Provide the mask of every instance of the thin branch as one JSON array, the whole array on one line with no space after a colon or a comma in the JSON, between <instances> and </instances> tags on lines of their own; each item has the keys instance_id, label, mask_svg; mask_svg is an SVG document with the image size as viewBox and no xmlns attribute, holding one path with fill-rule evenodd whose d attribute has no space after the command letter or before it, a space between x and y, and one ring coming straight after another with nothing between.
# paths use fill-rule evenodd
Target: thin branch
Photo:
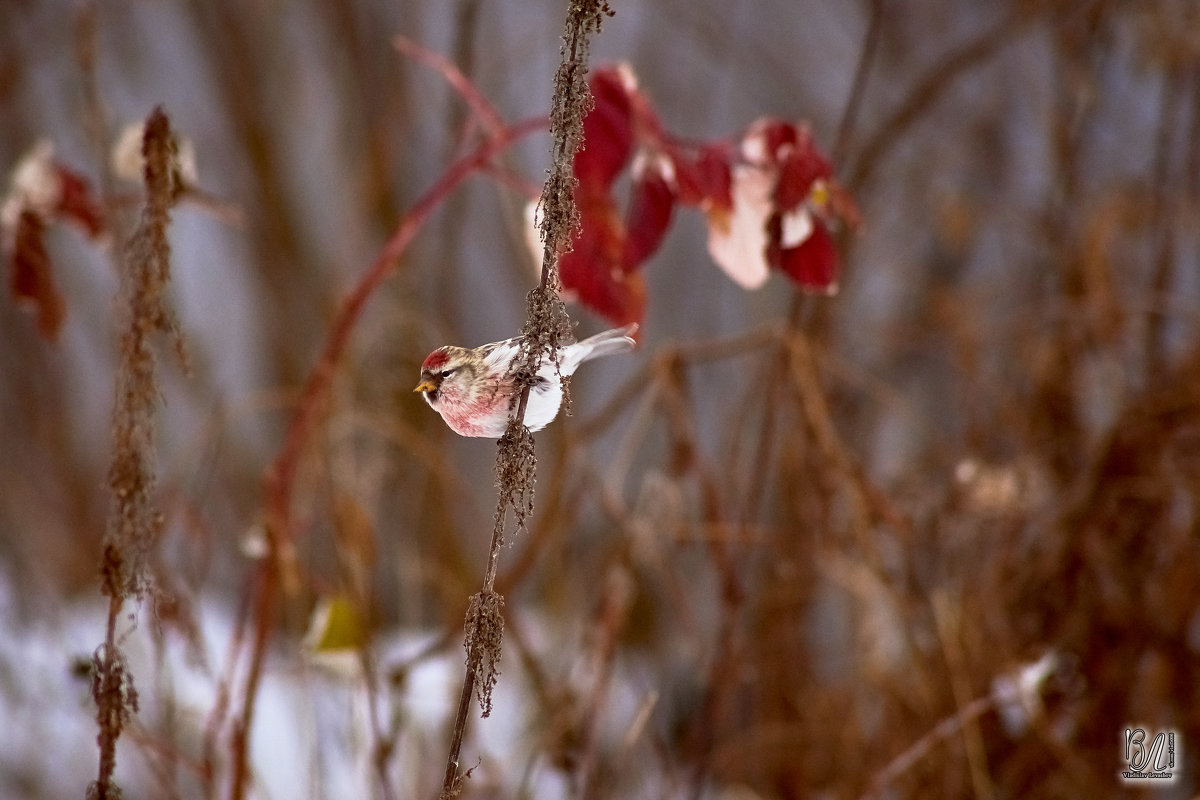
<instances>
[{"instance_id":1,"label":"thin branch","mask_svg":"<svg viewBox=\"0 0 1200 800\"><path fill-rule=\"evenodd\" d=\"M1195 96L1200 70L1192 69L1186 72L1178 68L1167 68L1164 75L1158 128L1155 140L1152 186L1151 218L1157 221L1156 248L1150 291L1152 298L1167 297L1173 284L1177 264L1178 210L1176 203L1185 187L1172 185L1174 171L1175 179L1188 173L1174 169L1172 154L1176 129L1180 127L1176 110L1185 105L1185 97ZM1145 341L1147 379L1164 374L1167 367L1166 337L1167 317L1166 313L1154 313L1147 317ZM1190 127L1193 134L1200 128L1200 114L1194 114Z\"/></svg>"},{"instance_id":2,"label":"thin branch","mask_svg":"<svg viewBox=\"0 0 1200 800\"><path fill-rule=\"evenodd\" d=\"M994 708L995 702L991 695L974 699L956 713L941 720L924 736L896 757L881 771L875 776L866 792L861 796L859 800L871 800L882 795L889 784L929 754L935 746L959 733L966 725Z\"/></svg>"},{"instance_id":3,"label":"thin branch","mask_svg":"<svg viewBox=\"0 0 1200 800\"><path fill-rule=\"evenodd\" d=\"M231 797L237 800L245 796L249 778L248 733L251 729L266 648L275 624L276 599L280 586L291 587L298 581L291 510L295 479L304 450L315 431L339 365L368 300L381 284L399 268L401 256L438 206L466 178L483 167L515 141L544 127L544 119L532 118L517 123L482 141L475 149L454 163L409 209L371 266L340 304L318 360L307 377L285 435L284 446L263 476L264 529L269 555L261 561L255 575L251 613L255 627L250 660L242 692L242 705L233 736L234 774Z\"/></svg>"},{"instance_id":4,"label":"thin branch","mask_svg":"<svg viewBox=\"0 0 1200 800\"><path fill-rule=\"evenodd\" d=\"M970 666L959 637L963 623L959 598L952 598L946 591L935 591L929 600L938 638L946 664L951 690L963 721L960 727L969 770L971 775L975 797L984 800L995 796L995 786L987 768L987 753L982 734L973 717L967 717L965 710L970 708L973 702L970 697Z\"/></svg>"},{"instance_id":5,"label":"thin branch","mask_svg":"<svg viewBox=\"0 0 1200 800\"><path fill-rule=\"evenodd\" d=\"M602 726L609 700L617 647L621 634L627 623L635 593L634 580L626 564L614 564L609 567L603 594L589 630L593 638L591 658L594 676L591 690L583 708L582 719L585 723L580 731L579 762L576 771L578 794L581 800L590 800L601 796L602 776L599 732Z\"/></svg>"},{"instance_id":6,"label":"thin branch","mask_svg":"<svg viewBox=\"0 0 1200 800\"><path fill-rule=\"evenodd\" d=\"M375 261L340 305L318 360L309 374L301 391L296 410L289 424L284 446L264 476L268 537L277 537L284 547L291 539L290 497L300 456L310 438L329 391L335 371L349 343L349 339L367 302L379 286L399 268L400 257L439 204L467 177L484 166L515 141L543 128L544 119L530 118L505 129L503 135L485 140L471 152L449 167L438 181L407 212Z\"/></svg>"},{"instance_id":7,"label":"thin branch","mask_svg":"<svg viewBox=\"0 0 1200 800\"><path fill-rule=\"evenodd\" d=\"M814 440L822 454L848 480L853 491L857 514L856 527L861 536L865 554L877 550L866 532L872 520L886 523L908 540L912 539L913 523L904 513L897 509L885 493L873 484L860 463L838 433L820 382L812 347L807 338L797 331L787 341L791 377L801 400L801 408Z\"/></svg>"},{"instance_id":8,"label":"thin branch","mask_svg":"<svg viewBox=\"0 0 1200 800\"><path fill-rule=\"evenodd\" d=\"M858 152L847 185L853 190L861 189L869 181L887 153L902 140L905 130L924 117L925 112L943 97L952 84L974 67L986 61L999 49L1025 28L1026 19L1019 11L1006 16L985 32L945 55L918 80L892 114L882 121Z\"/></svg>"},{"instance_id":9,"label":"thin branch","mask_svg":"<svg viewBox=\"0 0 1200 800\"><path fill-rule=\"evenodd\" d=\"M457 91L483 125L490 137L502 137L506 126L502 117L491 102L487 100L474 83L450 60L403 35L396 35L392 41L396 50L440 72L449 85Z\"/></svg>"},{"instance_id":10,"label":"thin branch","mask_svg":"<svg viewBox=\"0 0 1200 800\"><path fill-rule=\"evenodd\" d=\"M784 328L777 323L769 323L729 336L667 344L659 348L659 360L647 361L629 378L616 389L605 404L588 418L576 425L572 433L579 438L588 439L607 427L628 408L630 403L651 384L651 377L662 369L662 364L672 361L689 364L701 364L744 356L781 340Z\"/></svg>"},{"instance_id":11,"label":"thin branch","mask_svg":"<svg viewBox=\"0 0 1200 800\"><path fill-rule=\"evenodd\" d=\"M831 159L834 164L840 164L849 148L865 93L865 87L878 46L882 24L884 0L870 0L870 10L867 28L848 99L838 126L831 155Z\"/></svg>"}]
</instances>

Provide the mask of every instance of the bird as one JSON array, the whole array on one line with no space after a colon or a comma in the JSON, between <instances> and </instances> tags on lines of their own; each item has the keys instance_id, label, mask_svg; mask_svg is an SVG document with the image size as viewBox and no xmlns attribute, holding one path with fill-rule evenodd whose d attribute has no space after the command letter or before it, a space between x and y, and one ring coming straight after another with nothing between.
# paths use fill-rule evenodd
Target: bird
<instances>
[{"instance_id":1,"label":"bird","mask_svg":"<svg viewBox=\"0 0 1200 800\"><path fill-rule=\"evenodd\" d=\"M465 437L500 438L507 428L514 391L514 381L510 369L521 348L522 337L518 336L471 349L450 345L439 347L426 357L420 368L420 381L413 391L420 392L430 407L437 411L452 430ZM608 330L558 349L559 361L557 368L549 353L543 353L526 404L524 424L531 431L541 430L557 416L563 398L562 379L571 376L583 361L630 350L636 345L634 337L639 325L632 324L625 327Z\"/></svg>"}]
</instances>

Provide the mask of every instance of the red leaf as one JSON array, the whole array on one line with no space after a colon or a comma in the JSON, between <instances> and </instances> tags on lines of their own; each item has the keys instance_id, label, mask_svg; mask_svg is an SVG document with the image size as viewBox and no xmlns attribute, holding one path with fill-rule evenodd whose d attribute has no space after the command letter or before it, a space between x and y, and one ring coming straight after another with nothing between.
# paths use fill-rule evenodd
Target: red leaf
<instances>
[{"instance_id":1,"label":"red leaf","mask_svg":"<svg viewBox=\"0 0 1200 800\"><path fill-rule=\"evenodd\" d=\"M807 126L770 118L761 118L751 125L743 137L741 147L743 157L750 164L774 170L777 176L773 198L776 207L784 211L790 211L809 199L815 180L832 178L832 167L817 147Z\"/></svg>"},{"instance_id":2,"label":"red leaf","mask_svg":"<svg viewBox=\"0 0 1200 800\"><path fill-rule=\"evenodd\" d=\"M586 259L575 250L562 255L559 263L560 277L564 290L572 292L580 303L616 325L642 322L645 309L645 286L640 272L625 272L614 265L604 268L600 262Z\"/></svg>"},{"instance_id":3,"label":"red leaf","mask_svg":"<svg viewBox=\"0 0 1200 800\"><path fill-rule=\"evenodd\" d=\"M635 270L658 249L670 225L675 199L674 193L664 173L664 162L651 157L635 161L634 176L626 219L626 233L621 264L624 271L630 272Z\"/></svg>"},{"instance_id":4,"label":"red leaf","mask_svg":"<svg viewBox=\"0 0 1200 800\"><path fill-rule=\"evenodd\" d=\"M820 179L829 180L832 176L832 168L828 161L818 152L810 139L805 139L804 146L790 149L783 155L773 195L774 202L780 210L787 211L794 209L809 198L814 183Z\"/></svg>"},{"instance_id":5,"label":"red leaf","mask_svg":"<svg viewBox=\"0 0 1200 800\"><path fill-rule=\"evenodd\" d=\"M43 337L52 342L56 341L65 316L65 304L54 280L52 266L43 242L44 225L38 215L23 210L17 222L12 260L13 270L11 286L14 297L30 302L36 307L38 328Z\"/></svg>"},{"instance_id":6,"label":"red leaf","mask_svg":"<svg viewBox=\"0 0 1200 800\"><path fill-rule=\"evenodd\" d=\"M103 211L93 197L89 183L84 177L60 164L55 163L54 167L59 183L59 192L58 201L54 210L59 217L79 224L91 238L97 238L103 231Z\"/></svg>"},{"instance_id":7,"label":"red leaf","mask_svg":"<svg viewBox=\"0 0 1200 800\"><path fill-rule=\"evenodd\" d=\"M707 211L715 210L726 211L732 209L732 181L730 157L726 150L718 146L709 145L701 148L694 162L676 150L670 153L676 180L679 201L686 205L699 207Z\"/></svg>"},{"instance_id":8,"label":"red leaf","mask_svg":"<svg viewBox=\"0 0 1200 800\"><path fill-rule=\"evenodd\" d=\"M603 270L619 268L625 239L625 234L616 208L609 193L583 192L577 195L576 201L580 216L580 224L577 237L573 240L571 250L563 254L563 258L571 257L581 264L593 265L590 269ZM564 283L564 289L574 288L568 286Z\"/></svg>"},{"instance_id":9,"label":"red leaf","mask_svg":"<svg viewBox=\"0 0 1200 800\"><path fill-rule=\"evenodd\" d=\"M590 85L594 105L583 121L584 141L574 160L574 174L582 186L607 189L627 163L632 152L633 132L631 105L627 81L617 69L602 69L594 72Z\"/></svg>"},{"instance_id":10,"label":"red leaf","mask_svg":"<svg viewBox=\"0 0 1200 800\"><path fill-rule=\"evenodd\" d=\"M772 167L777 165L788 150L794 149L800 137L800 131L795 124L777 119L763 117L751 124L743 136L741 144L742 157L749 163L761 167Z\"/></svg>"},{"instance_id":11,"label":"red leaf","mask_svg":"<svg viewBox=\"0 0 1200 800\"><path fill-rule=\"evenodd\" d=\"M576 197L581 219L579 235L571 250L562 254L559 261L559 275L564 295L575 300L618 325L641 321L645 304L644 285L638 273L626 273L621 267L622 254L626 237L615 205L607 192L584 191Z\"/></svg>"},{"instance_id":12,"label":"red leaf","mask_svg":"<svg viewBox=\"0 0 1200 800\"><path fill-rule=\"evenodd\" d=\"M838 288L837 280L838 262L834 242L825 225L818 219L814 219L812 233L796 247L776 250L770 254L772 265L784 272L807 292L829 294L835 294ZM771 221L776 227L779 223L779 218L776 214ZM774 234L771 239L773 244L780 240Z\"/></svg>"},{"instance_id":13,"label":"red leaf","mask_svg":"<svg viewBox=\"0 0 1200 800\"><path fill-rule=\"evenodd\" d=\"M751 127L757 134L761 136L768 159L774 162L779 161L783 149L789 145L794 147L800 139L800 132L795 124L787 121L770 118L765 118Z\"/></svg>"}]
</instances>

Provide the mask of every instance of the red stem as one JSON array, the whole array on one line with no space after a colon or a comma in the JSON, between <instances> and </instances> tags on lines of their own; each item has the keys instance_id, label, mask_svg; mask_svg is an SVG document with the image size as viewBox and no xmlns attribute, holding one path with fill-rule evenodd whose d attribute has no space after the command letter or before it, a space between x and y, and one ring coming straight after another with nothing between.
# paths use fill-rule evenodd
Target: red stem
<instances>
[{"instance_id":1,"label":"red stem","mask_svg":"<svg viewBox=\"0 0 1200 800\"><path fill-rule=\"evenodd\" d=\"M440 72L449 85L456 90L484 125L490 137L502 136L505 129L503 119L497 110L483 95L471 80L452 62L437 52L428 49L414 40L402 35L398 35L393 38L393 46L400 52Z\"/></svg>"},{"instance_id":2,"label":"red stem","mask_svg":"<svg viewBox=\"0 0 1200 800\"><path fill-rule=\"evenodd\" d=\"M529 118L495 132L472 151L451 165L436 183L425 192L402 218L390 239L358 283L341 302L319 357L304 383L280 453L264 473L263 481L265 536L269 554L259 564L256 575L252 614L256 629L242 699L241 717L235 724L233 761L236 766L231 796L235 800L245 797L248 778L248 743L257 692L260 683L265 652L275 621L275 598L281 579L286 587L295 577L294 546L291 512L291 498L301 455L314 431L331 386L334 375L368 299L380 285L398 269L400 257L436 208L466 177L487 165L494 157L518 139L547 127L545 117Z\"/></svg>"},{"instance_id":3,"label":"red stem","mask_svg":"<svg viewBox=\"0 0 1200 800\"><path fill-rule=\"evenodd\" d=\"M292 540L289 502L300 455L315 426L320 408L328 393L334 373L367 301L380 284L396 270L401 255L440 202L470 174L486 165L495 155L519 138L544 128L546 121L540 117L525 120L503 130L501 134L488 139L451 166L435 184L413 205L368 271L341 303L318 361L306 380L287 432L283 448L264 476L264 489L268 540L270 544Z\"/></svg>"}]
</instances>

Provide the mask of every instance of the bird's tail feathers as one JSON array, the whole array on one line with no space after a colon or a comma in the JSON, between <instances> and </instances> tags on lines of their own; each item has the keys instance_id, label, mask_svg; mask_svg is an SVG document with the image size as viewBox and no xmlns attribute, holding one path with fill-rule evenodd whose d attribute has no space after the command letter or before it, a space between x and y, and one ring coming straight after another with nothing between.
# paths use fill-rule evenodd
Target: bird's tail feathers
<instances>
[{"instance_id":1,"label":"bird's tail feathers","mask_svg":"<svg viewBox=\"0 0 1200 800\"><path fill-rule=\"evenodd\" d=\"M637 344L634 338L639 326L635 323L622 328L612 329L597 334L577 343L584 348L591 348L586 350L582 362L599 357L626 351L631 349Z\"/></svg>"}]
</instances>

